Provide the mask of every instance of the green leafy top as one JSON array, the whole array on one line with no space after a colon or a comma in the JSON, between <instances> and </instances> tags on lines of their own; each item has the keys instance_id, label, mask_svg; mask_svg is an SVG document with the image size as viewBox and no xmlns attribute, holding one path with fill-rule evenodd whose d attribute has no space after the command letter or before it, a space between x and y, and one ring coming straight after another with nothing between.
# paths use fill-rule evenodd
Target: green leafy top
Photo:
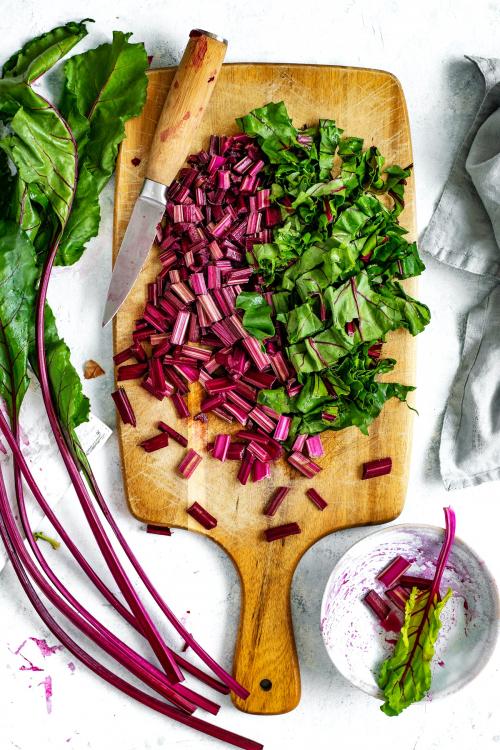
<instances>
[{"instance_id":1,"label":"green leafy top","mask_svg":"<svg viewBox=\"0 0 500 750\"><path fill-rule=\"evenodd\" d=\"M371 345L383 342L388 331L405 327L413 336L422 331L431 318L428 307L407 295L399 281L421 273L424 267L415 243L408 242L398 219L404 204L404 186L411 171L394 166L384 169L384 158L375 146L364 150L363 139L345 136L333 120L321 119L316 126L297 130L293 125L283 102L269 104L236 121L247 134L255 137L269 161L264 170L264 187L270 187L272 203L281 209L282 223L274 229L271 243L255 244L246 256L263 278L262 292L272 290L273 314L288 344L287 354L303 387L300 398L289 399L283 388L260 393L260 400L278 411L296 415L294 430L311 433L357 425L364 433L389 397L404 399L411 388L394 383L377 383L375 375L394 369L393 360L378 361L378 350L372 357ZM254 334L246 312L242 324ZM321 413L335 416L335 422L322 419Z\"/></svg>"},{"instance_id":2,"label":"green leafy top","mask_svg":"<svg viewBox=\"0 0 500 750\"><path fill-rule=\"evenodd\" d=\"M66 80L60 108L77 141L79 158L79 176L73 209L58 250L57 264L70 265L80 258L88 241L97 234L100 220L99 195L113 172L119 145L125 134L125 121L140 114L145 101L147 85L147 56L143 44L134 44L127 42L131 35L116 31L111 44L104 44L83 54L72 57L65 65Z\"/></svg>"},{"instance_id":3,"label":"green leafy top","mask_svg":"<svg viewBox=\"0 0 500 750\"><path fill-rule=\"evenodd\" d=\"M80 22L70 22L63 26L57 27L46 33L34 38L28 42L5 62L2 69L2 78L8 78L21 77L26 83L30 84L50 69L61 59L88 33L85 24L93 19L85 19Z\"/></svg>"},{"instance_id":4,"label":"green leafy top","mask_svg":"<svg viewBox=\"0 0 500 750\"><path fill-rule=\"evenodd\" d=\"M83 21L61 26L29 42L4 65L0 88L0 122L8 126L8 133L0 141L0 331L0 394L6 401L11 417L18 413L28 383L27 362L37 372L37 358L34 346L34 317L36 290L42 262L59 233L63 232L58 261L67 264L79 259L88 240L97 233L99 222L99 193L113 171L118 146L124 135L124 122L139 113L145 101L147 57L143 45L128 43L129 35L115 31L113 41L69 60L65 67L66 79L61 112L29 85L62 58L87 32ZM45 306L45 345L50 383L61 424L71 448L85 466L85 460L74 431L89 416L89 403L83 392L80 379L70 360L70 350L58 334L55 320L50 308Z\"/></svg>"}]
</instances>

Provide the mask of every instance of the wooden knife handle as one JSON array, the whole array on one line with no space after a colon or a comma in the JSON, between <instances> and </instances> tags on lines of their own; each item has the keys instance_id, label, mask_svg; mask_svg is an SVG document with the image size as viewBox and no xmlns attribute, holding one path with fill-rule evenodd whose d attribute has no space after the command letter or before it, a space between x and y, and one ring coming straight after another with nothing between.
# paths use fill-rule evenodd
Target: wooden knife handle
<instances>
[{"instance_id":1,"label":"wooden knife handle","mask_svg":"<svg viewBox=\"0 0 500 750\"><path fill-rule=\"evenodd\" d=\"M212 93L225 56L227 45L227 41L201 30L192 30L190 37L164 104L152 143L146 176L150 179L166 185L170 184L185 161L191 147L193 137L203 116Z\"/></svg>"}]
</instances>

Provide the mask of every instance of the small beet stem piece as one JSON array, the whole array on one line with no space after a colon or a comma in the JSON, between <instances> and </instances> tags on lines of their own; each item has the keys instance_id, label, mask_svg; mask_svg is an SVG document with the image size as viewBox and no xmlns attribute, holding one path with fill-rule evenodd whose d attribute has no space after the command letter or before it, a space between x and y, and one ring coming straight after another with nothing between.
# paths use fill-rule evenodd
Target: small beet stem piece
<instances>
[{"instance_id":1,"label":"small beet stem piece","mask_svg":"<svg viewBox=\"0 0 500 750\"><path fill-rule=\"evenodd\" d=\"M199 503L195 502L193 505L188 508L187 513L202 525L205 529L209 530L217 526L217 519L214 517L204 508Z\"/></svg>"},{"instance_id":2,"label":"small beet stem piece","mask_svg":"<svg viewBox=\"0 0 500 750\"><path fill-rule=\"evenodd\" d=\"M264 533L267 541L270 542L284 538L288 536L298 534L302 532L297 522L292 522L290 523L266 529Z\"/></svg>"}]
</instances>

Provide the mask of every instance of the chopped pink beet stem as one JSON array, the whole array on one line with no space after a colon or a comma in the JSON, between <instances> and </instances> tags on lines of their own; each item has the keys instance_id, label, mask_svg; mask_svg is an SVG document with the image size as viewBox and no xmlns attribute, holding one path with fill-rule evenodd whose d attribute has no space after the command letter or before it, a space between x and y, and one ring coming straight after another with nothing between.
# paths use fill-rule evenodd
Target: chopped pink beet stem
<instances>
[{"instance_id":1,"label":"chopped pink beet stem","mask_svg":"<svg viewBox=\"0 0 500 750\"><path fill-rule=\"evenodd\" d=\"M275 428L275 424L271 417L268 416L261 408L256 406L249 413L248 417L266 432L269 433L273 432Z\"/></svg>"},{"instance_id":2,"label":"chopped pink beet stem","mask_svg":"<svg viewBox=\"0 0 500 750\"><path fill-rule=\"evenodd\" d=\"M248 453L252 455L260 461L265 462L269 462L271 457L262 444L260 444L252 440L248 444L247 449Z\"/></svg>"},{"instance_id":3,"label":"chopped pink beet stem","mask_svg":"<svg viewBox=\"0 0 500 750\"><path fill-rule=\"evenodd\" d=\"M202 525L205 529L209 530L215 528L217 525L217 519L213 516L204 508L198 503L196 502L188 508L187 513Z\"/></svg>"},{"instance_id":4,"label":"chopped pink beet stem","mask_svg":"<svg viewBox=\"0 0 500 750\"><path fill-rule=\"evenodd\" d=\"M170 528L165 526L160 526L148 524L146 528L147 533L152 534L168 536L172 536L172 532Z\"/></svg>"},{"instance_id":5,"label":"chopped pink beet stem","mask_svg":"<svg viewBox=\"0 0 500 750\"><path fill-rule=\"evenodd\" d=\"M267 461L262 461L256 458L252 466L252 478L254 482L260 481L264 479L270 478L271 474L270 463Z\"/></svg>"},{"instance_id":6,"label":"chopped pink beet stem","mask_svg":"<svg viewBox=\"0 0 500 750\"><path fill-rule=\"evenodd\" d=\"M377 575L377 579L388 589L398 582L400 578L411 566L412 562L401 556L397 556Z\"/></svg>"},{"instance_id":7,"label":"chopped pink beet stem","mask_svg":"<svg viewBox=\"0 0 500 750\"><path fill-rule=\"evenodd\" d=\"M266 529L264 532L265 537L268 542L270 542L284 538L288 536L298 534L302 532L297 522L292 522L286 524Z\"/></svg>"},{"instance_id":8,"label":"chopped pink beet stem","mask_svg":"<svg viewBox=\"0 0 500 750\"><path fill-rule=\"evenodd\" d=\"M306 439L306 447L309 457L312 458L322 457L324 455L324 451L321 439L319 435L315 435Z\"/></svg>"},{"instance_id":9,"label":"chopped pink beet stem","mask_svg":"<svg viewBox=\"0 0 500 750\"><path fill-rule=\"evenodd\" d=\"M136 420L135 415L127 394L123 387L119 387L116 391L111 394L123 423L132 425L134 428L136 425Z\"/></svg>"},{"instance_id":10,"label":"chopped pink beet stem","mask_svg":"<svg viewBox=\"0 0 500 750\"><path fill-rule=\"evenodd\" d=\"M246 485L252 469L252 466L255 460L255 456L248 454L250 455L245 455L240 465L237 477L239 481L242 485Z\"/></svg>"},{"instance_id":11,"label":"chopped pink beet stem","mask_svg":"<svg viewBox=\"0 0 500 750\"><path fill-rule=\"evenodd\" d=\"M385 458L374 460L363 464L362 480L369 479L385 475L391 473L392 467L392 460L389 456Z\"/></svg>"},{"instance_id":12,"label":"chopped pink beet stem","mask_svg":"<svg viewBox=\"0 0 500 750\"><path fill-rule=\"evenodd\" d=\"M317 474L322 469L317 464L300 453L294 451L287 459L287 461L306 477L311 478Z\"/></svg>"},{"instance_id":13,"label":"chopped pink beet stem","mask_svg":"<svg viewBox=\"0 0 500 750\"><path fill-rule=\"evenodd\" d=\"M284 441L287 439L291 423L291 418L285 415L281 415L276 426L274 433L274 439L280 441Z\"/></svg>"},{"instance_id":14,"label":"chopped pink beet stem","mask_svg":"<svg viewBox=\"0 0 500 750\"><path fill-rule=\"evenodd\" d=\"M148 367L147 363L141 363L125 365L118 367L117 378L118 381L122 381L132 379L136 379L141 377L147 373Z\"/></svg>"},{"instance_id":15,"label":"chopped pink beet stem","mask_svg":"<svg viewBox=\"0 0 500 750\"><path fill-rule=\"evenodd\" d=\"M180 418L186 418L190 416L189 409L182 395L178 393L174 393L171 397L173 403L177 413Z\"/></svg>"},{"instance_id":16,"label":"chopped pink beet stem","mask_svg":"<svg viewBox=\"0 0 500 750\"><path fill-rule=\"evenodd\" d=\"M390 611L390 606L373 590L371 590L365 595L364 600L365 604L369 607L379 620L382 621L386 618Z\"/></svg>"},{"instance_id":17,"label":"chopped pink beet stem","mask_svg":"<svg viewBox=\"0 0 500 750\"><path fill-rule=\"evenodd\" d=\"M297 435L292 446L292 451L302 453L307 438L307 434L300 434L298 435Z\"/></svg>"},{"instance_id":18,"label":"chopped pink beet stem","mask_svg":"<svg viewBox=\"0 0 500 750\"><path fill-rule=\"evenodd\" d=\"M400 610L405 611L406 603L408 600L410 595L410 591L401 585L397 585L392 588L388 589L385 594Z\"/></svg>"},{"instance_id":19,"label":"chopped pink beet stem","mask_svg":"<svg viewBox=\"0 0 500 750\"><path fill-rule=\"evenodd\" d=\"M278 487L264 510L264 514L268 516L274 516L284 499L290 490L290 487Z\"/></svg>"},{"instance_id":20,"label":"chopped pink beet stem","mask_svg":"<svg viewBox=\"0 0 500 750\"><path fill-rule=\"evenodd\" d=\"M426 590L432 587L433 580L428 578L409 575L402 575L398 582L402 586L411 589L414 587L416 587L421 590Z\"/></svg>"},{"instance_id":21,"label":"chopped pink beet stem","mask_svg":"<svg viewBox=\"0 0 500 750\"><path fill-rule=\"evenodd\" d=\"M178 466L178 470L181 475L187 479L189 479L199 464L202 460L202 458L194 449L189 449L184 457Z\"/></svg>"},{"instance_id":22,"label":"chopped pink beet stem","mask_svg":"<svg viewBox=\"0 0 500 750\"><path fill-rule=\"evenodd\" d=\"M214 458L222 462L226 461L228 450L230 445L231 437L229 434L218 434L215 438L212 454Z\"/></svg>"},{"instance_id":23,"label":"chopped pink beet stem","mask_svg":"<svg viewBox=\"0 0 500 750\"><path fill-rule=\"evenodd\" d=\"M167 446L169 442L169 436L166 432L162 432L140 443L140 446L147 452L154 452Z\"/></svg>"},{"instance_id":24,"label":"chopped pink beet stem","mask_svg":"<svg viewBox=\"0 0 500 750\"><path fill-rule=\"evenodd\" d=\"M314 503L319 510L324 510L328 504L315 489L311 488L306 491L307 497Z\"/></svg>"},{"instance_id":25,"label":"chopped pink beet stem","mask_svg":"<svg viewBox=\"0 0 500 750\"><path fill-rule=\"evenodd\" d=\"M259 371L260 372L270 366L270 360L267 354L262 349L262 344L255 338L250 336L242 340L243 345Z\"/></svg>"},{"instance_id":26,"label":"chopped pink beet stem","mask_svg":"<svg viewBox=\"0 0 500 750\"><path fill-rule=\"evenodd\" d=\"M189 441L184 436L180 434L166 423L161 420L158 424L158 428L163 432L167 433L171 438L183 447L187 447Z\"/></svg>"},{"instance_id":27,"label":"chopped pink beet stem","mask_svg":"<svg viewBox=\"0 0 500 750\"><path fill-rule=\"evenodd\" d=\"M176 319L172 332L171 339L171 343L175 345L183 344L186 339L191 313L186 310L179 310Z\"/></svg>"},{"instance_id":28,"label":"chopped pink beet stem","mask_svg":"<svg viewBox=\"0 0 500 750\"><path fill-rule=\"evenodd\" d=\"M238 442L234 442L228 447L227 458L229 460L242 460L245 452L246 447L244 443Z\"/></svg>"}]
</instances>

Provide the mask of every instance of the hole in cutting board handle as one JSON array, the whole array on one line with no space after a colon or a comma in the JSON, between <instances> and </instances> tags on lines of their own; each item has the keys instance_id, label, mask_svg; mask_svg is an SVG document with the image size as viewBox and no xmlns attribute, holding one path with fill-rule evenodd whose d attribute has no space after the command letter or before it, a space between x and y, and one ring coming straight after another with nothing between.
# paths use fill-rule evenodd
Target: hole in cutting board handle
<instances>
[{"instance_id":1,"label":"hole in cutting board handle","mask_svg":"<svg viewBox=\"0 0 500 750\"><path fill-rule=\"evenodd\" d=\"M260 686L263 691L268 692L272 689L272 681L266 678L260 681Z\"/></svg>"}]
</instances>

